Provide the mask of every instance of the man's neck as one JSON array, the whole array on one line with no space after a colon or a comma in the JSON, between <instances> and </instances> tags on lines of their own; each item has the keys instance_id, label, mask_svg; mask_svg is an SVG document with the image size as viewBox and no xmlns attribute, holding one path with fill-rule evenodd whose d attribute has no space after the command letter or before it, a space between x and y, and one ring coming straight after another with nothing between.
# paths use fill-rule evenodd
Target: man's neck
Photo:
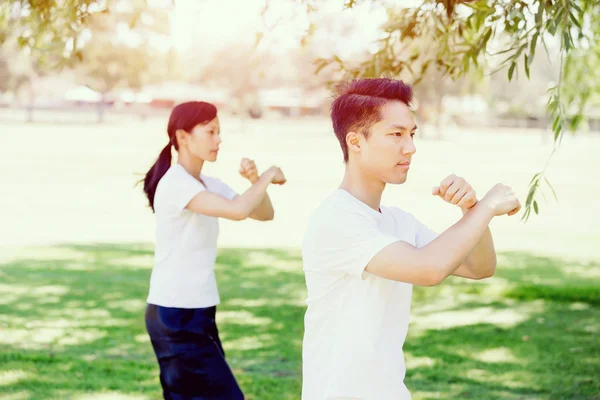
<instances>
[{"instance_id":1,"label":"man's neck","mask_svg":"<svg viewBox=\"0 0 600 400\"><path fill-rule=\"evenodd\" d=\"M339 188L348 192L356 198L375 210L379 212L382 194L385 187L385 183L373 178L372 176L368 176L362 171L360 169L347 164L343 180Z\"/></svg>"}]
</instances>

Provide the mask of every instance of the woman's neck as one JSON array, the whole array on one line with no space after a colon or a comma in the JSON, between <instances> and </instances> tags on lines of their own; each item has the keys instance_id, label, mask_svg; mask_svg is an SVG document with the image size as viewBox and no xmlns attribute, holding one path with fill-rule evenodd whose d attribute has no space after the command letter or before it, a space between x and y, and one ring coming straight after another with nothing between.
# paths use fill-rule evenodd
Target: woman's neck
<instances>
[{"instance_id":1,"label":"woman's neck","mask_svg":"<svg viewBox=\"0 0 600 400\"><path fill-rule=\"evenodd\" d=\"M185 153L181 154L181 152L178 157L178 164L182 165L183 168L194 177L197 179L200 179L200 175L204 164L204 160L197 158Z\"/></svg>"}]
</instances>

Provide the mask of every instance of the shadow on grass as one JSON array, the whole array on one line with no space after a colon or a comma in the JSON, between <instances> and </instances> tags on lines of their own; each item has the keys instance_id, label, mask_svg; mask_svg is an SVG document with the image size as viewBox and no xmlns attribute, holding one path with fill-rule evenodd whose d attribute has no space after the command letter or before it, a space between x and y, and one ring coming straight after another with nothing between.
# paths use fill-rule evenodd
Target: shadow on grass
<instances>
[{"instance_id":1,"label":"shadow on grass","mask_svg":"<svg viewBox=\"0 0 600 400\"><path fill-rule=\"evenodd\" d=\"M491 280L471 281L453 277L443 284L432 288L415 287L413 295L413 321L405 347L408 361L407 384L416 394L415 399L453 398L462 399L600 399L600 324L600 269L600 263L545 257L520 252L500 253L496 274Z\"/></svg>"},{"instance_id":2,"label":"shadow on grass","mask_svg":"<svg viewBox=\"0 0 600 400\"><path fill-rule=\"evenodd\" d=\"M407 383L417 399L440 398L489 399L593 399L600 390L597 378L600 374L598 336L600 332L599 285L591 279L600 269L599 265L531 256L523 253L508 253L501 256L497 276L487 281L475 282L453 279L435 288L415 288L413 304L413 327L405 346L408 364ZM26 253L0 266L0 393L14 394L20 399L77 399L84 394L106 394L107 398L160 399L158 370L144 326L144 309L152 263L153 247L146 244L100 244L26 249ZM253 250L230 249L220 251L216 267L222 303L218 308L219 325L228 359L248 399L296 399L300 398L301 360L305 289L299 252L278 250ZM591 287L583 297L576 287Z\"/></svg>"},{"instance_id":3,"label":"shadow on grass","mask_svg":"<svg viewBox=\"0 0 600 400\"><path fill-rule=\"evenodd\" d=\"M25 257L0 265L0 316L0 377L4 377L0 392L21 394L28 399L72 398L76 393L113 391L150 398L160 398L157 365L145 330L144 313L153 254L152 246L143 244L125 245L102 244L98 245L78 245L28 249ZM302 333L303 303L303 279L299 255L277 250L224 250L218 258L217 272L222 302L219 308L220 327L228 358L249 398L295 398L299 391L300 368L299 359ZM286 271L276 266L289 264Z\"/></svg>"},{"instance_id":4,"label":"shadow on grass","mask_svg":"<svg viewBox=\"0 0 600 400\"><path fill-rule=\"evenodd\" d=\"M416 392L430 393L430 397L425 396L416 398L505 399L591 399L600 394L600 345L598 341L600 310L593 308L576 309L560 303L546 303L543 311L529 315L525 321L504 328L491 323L461 326L458 320L456 326L443 329L429 329L420 334L410 335L405 345L405 350L416 365L408 370L406 381L409 387ZM488 303L479 303L480 308L486 308ZM477 303L473 303L467 312L475 308Z\"/></svg>"}]
</instances>

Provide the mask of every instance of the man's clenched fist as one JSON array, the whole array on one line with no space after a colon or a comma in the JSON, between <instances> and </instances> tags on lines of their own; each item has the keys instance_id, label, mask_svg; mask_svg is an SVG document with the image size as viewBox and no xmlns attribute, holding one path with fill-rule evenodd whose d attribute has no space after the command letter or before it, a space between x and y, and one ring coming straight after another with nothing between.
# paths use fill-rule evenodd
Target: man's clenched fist
<instances>
[{"instance_id":1,"label":"man's clenched fist","mask_svg":"<svg viewBox=\"0 0 600 400\"><path fill-rule=\"evenodd\" d=\"M474 190L468 182L462 178L455 175L451 175L442 181L440 185L433 188L432 194L440 197L447 202L458 206L464 209L469 209L475 205L478 201Z\"/></svg>"}]
</instances>

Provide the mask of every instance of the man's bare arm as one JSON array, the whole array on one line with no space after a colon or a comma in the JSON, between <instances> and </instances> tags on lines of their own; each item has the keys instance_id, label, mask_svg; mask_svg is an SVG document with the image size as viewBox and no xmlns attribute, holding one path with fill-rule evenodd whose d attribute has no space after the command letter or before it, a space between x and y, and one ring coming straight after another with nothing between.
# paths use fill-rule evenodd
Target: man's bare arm
<instances>
[{"instance_id":1,"label":"man's bare arm","mask_svg":"<svg viewBox=\"0 0 600 400\"><path fill-rule=\"evenodd\" d=\"M469 254L465 260L452 274L452 275L469 279L478 280L488 278L494 275L496 268L496 254L490 230L488 229L484 233L480 240Z\"/></svg>"},{"instance_id":2,"label":"man's bare arm","mask_svg":"<svg viewBox=\"0 0 600 400\"><path fill-rule=\"evenodd\" d=\"M418 285L429 286L438 284L460 267L482 239L493 217L506 214L513 215L520 209L520 203L511 188L501 184L496 184L480 202L476 203L462 219L441 234L429 244L421 248L416 247L401 241L390 244L373 257L366 267L366 271L387 279L406 282Z\"/></svg>"},{"instance_id":3,"label":"man's bare arm","mask_svg":"<svg viewBox=\"0 0 600 400\"><path fill-rule=\"evenodd\" d=\"M473 249L469 254L465 260L452 275L477 280L491 277L495 272L497 260L493 239L489 226L484 232L480 239ZM462 209L464 216L470 211L466 209Z\"/></svg>"},{"instance_id":4,"label":"man's bare arm","mask_svg":"<svg viewBox=\"0 0 600 400\"><path fill-rule=\"evenodd\" d=\"M395 242L387 246L374 256L366 267L366 271L384 278L424 286L430 286L438 284L458 268L476 245L494 215L491 210L483 204L477 207L423 248L418 248L402 241Z\"/></svg>"}]
</instances>

